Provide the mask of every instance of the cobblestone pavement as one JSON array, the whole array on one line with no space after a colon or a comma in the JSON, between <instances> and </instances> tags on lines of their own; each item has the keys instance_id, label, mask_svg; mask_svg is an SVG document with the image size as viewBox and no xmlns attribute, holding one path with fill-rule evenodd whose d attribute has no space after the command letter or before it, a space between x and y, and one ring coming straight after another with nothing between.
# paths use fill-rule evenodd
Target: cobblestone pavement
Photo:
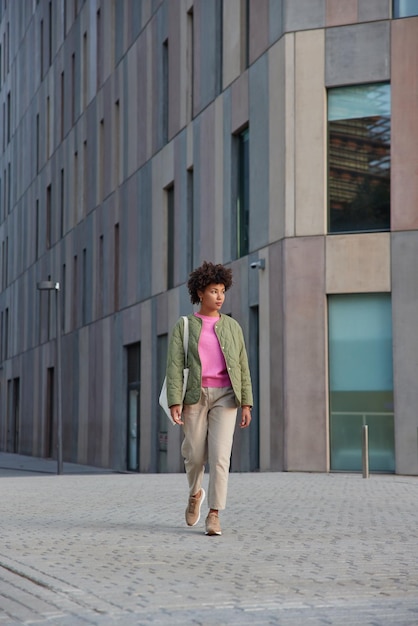
<instances>
[{"instance_id":1,"label":"cobblestone pavement","mask_svg":"<svg viewBox=\"0 0 418 626\"><path fill-rule=\"evenodd\" d=\"M0 477L1 511L0 573L0 626L23 624L62 626L200 625L205 626L236 625L335 626L414 626L418 625L418 478L373 475L367 480L358 475L265 473L231 474L228 507L222 514L223 537L204 536L204 515L196 528L185 527L186 481L185 475L75 474L58 476L37 474L10 475Z\"/></svg>"}]
</instances>

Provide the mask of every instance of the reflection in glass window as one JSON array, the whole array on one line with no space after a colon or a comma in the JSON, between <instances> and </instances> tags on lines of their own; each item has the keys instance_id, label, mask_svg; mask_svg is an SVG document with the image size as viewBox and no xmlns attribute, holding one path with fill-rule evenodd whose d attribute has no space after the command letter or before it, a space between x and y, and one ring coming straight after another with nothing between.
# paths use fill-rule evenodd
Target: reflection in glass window
<instances>
[{"instance_id":1,"label":"reflection in glass window","mask_svg":"<svg viewBox=\"0 0 418 626\"><path fill-rule=\"evenodd\" d=\"M390 108L390 85L386 83L346 87L331 89L328 93L328 186L329 208L329 232L381 231L390 229L390 135L391 131Z\"/></svg>"},{"instance_id":2,"label":"reflection in glass window","mask_svg":"<svg viewBox=\"0 0 418 626\"><path fill-rule=\"evenodd\" d=\"M394 0L393 11L393 16L396 18L412 16L418 15L418 0Z\"/></svg>"}]
</instances>

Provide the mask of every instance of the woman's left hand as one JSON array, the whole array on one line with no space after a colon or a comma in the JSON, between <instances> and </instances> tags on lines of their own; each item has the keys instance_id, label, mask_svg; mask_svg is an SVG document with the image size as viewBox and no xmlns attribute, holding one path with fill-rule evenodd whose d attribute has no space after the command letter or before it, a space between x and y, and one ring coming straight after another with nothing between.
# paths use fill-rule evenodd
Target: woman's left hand
<instances>
[{"instance_id":1,"label":"woman's left hand","mask_svg":"<svg viewBox=\"0 0 418 626\"><path fill-rule=\"evenodd\" d=\"M240 428L245 428L249 427L252 418L251 413L251 411L249 406L242 406L241 409L241 417Z\"/></svg>"}]
</instances>

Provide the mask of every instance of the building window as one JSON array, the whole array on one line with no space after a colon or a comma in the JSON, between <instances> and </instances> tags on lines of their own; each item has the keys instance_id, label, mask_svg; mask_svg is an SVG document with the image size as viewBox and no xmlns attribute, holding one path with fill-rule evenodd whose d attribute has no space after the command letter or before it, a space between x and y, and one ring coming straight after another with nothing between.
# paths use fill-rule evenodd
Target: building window
<instances>
[{"instance_id":1,"label":"building window","mask_svg":"<svg viewBox=\"0 0 418 626\"><path fill-rule=\"evenodd\" d=\"M114 291L113 295L114 305L114 311L119 311L120 293L120 235L119 224L115 224L114 229Z\"/></svg>"},{"instance_id":2,"label":"building window","mask_svg":"<svg viewBox=\"0 0 418 626\"><path fill-rule=\"evenodd\" d=\"M78 320L78 314L77 316L78 308L78 259L76 254L73 258L73 264L72 287L72 301L71 306L72 327L74 330L77 326Z\"/></svg>"},{"instance_id":3,"label":"building window","mask_svg":"<svg viewBox=\"0 0 418 626\"><path fill-rule=\"evenodd\" d=\"M65 178L64 169L61 169L60 186L60 235L61 239L64 235L65 223Z\"/></svg>"},{"instance_id":4,"label":"building window","mask_svg":"<svg viewBox=\"0 0 418 626\"><path fill-rule=\"evenodd\" d=\"M395 471L394 436L392 342L392 319L390 294L378 294L369 294L331 295L328 300L330 420L331 470L360 471L362 467L362 457L361 446L363 425L368 425L370 469L376 471Z\"/></svg>"},{"instance_id":5,"label":"building window","mask_svg":"<svg viewBox=\"0 0 418 626\"><path fill-rule=\"evenodd\" d=\"M71 59L71 122L74 126L75 118L76 96L76 85L75 74L76 70L75 59L75 53L73 53Z\"/></svg>"},{"instance_id":6,"label":"building window","mask_svg":"<svg viewBox=\"0 0 418 626\"><path fill-rule=\"evenodd\" d=\"M187 12L187 43L186 56L187 72L186 95L186 118L187 122L191 121L193 117L193 91L194 73L193 69L194 57L194 20L193 7Z\"/></svg>"},{"instance_id":7,"label":"building window","mask_svg":"<svg viewBox=\"0 0 418 626\"><path fill-rule=\"evenodd\" d=\"M394 0L393 5L393 18L399 18L413 16L418 16L418 0Z\"/></svg>"},{"instance_id":8,"label":"building window","mask_svg":"<svg viewBox=\"0 0 418 626\"><path fill-rule=\"evenodd\" d=\"M46 228L46 248L49 249L51 245L52 223L52 216L51 212L52 208L52 189L50 184L46 190L46 220L45 224Z\"/></svg>"},{"instance_id":9,"label":"building window","mask_svg":"<svg viewBox=\"0 0 418 626\"><path fill-rule=\"evenodd\" d=\"M381 231L390 229L390 151L391 129L390 106L390 85L385 83L331 89L328 93L328 168L329 232Z\"/></svg>"},{"instance_id":10,"label":"building window","mask_svg":"<svg viewBox=\"0 0 418 626\"><path fill-rule=\"evenodd\" d=\"M166 188L167 222L167 288L170 289L174 287L174 274L175 252L175 226L174 203L174 186L173 184Z\"/></svg>"},{"instance_id":11,"label":"building window","mask_svg":"<svg viewBox=\"0 0 418 626\"><path fill-rule=\"evenodd\" d=\"M169 48L168 39L163 42L162 57L162 99L161 97L162 105L162 141L164 145L168 140L169 118Z\"/></svg>"},{"instance_id":12,"label":"building window","mask_svg":"<svg viewBox=\"0 0 418 626\"><path fill-rule=\"evenodd\" d=\"M247 128L236 136L234 141L235 149L236 172L235 197L234 205L236 209L235 213L236 229L236 253L237 259L249 253L249 129Z\"/></svg>"},{"instance_id":13,"label":"building window","mask_svg":"<svg viewBox=\"0 0 418 626\"><path fill-rule=\"evenodd\" d=\"M188 272L192 271L194 267L194 172L192 167L187 172L187 268Z\"/></svg>"},{"instance_id":14,"label":"building window","mask_svg":"<svg viewBox=\"0 0 418 626\"><path fill-rule=\"evenodd\" d=\"M63 71L61 74L61 113L60 117L61 121L61 142L64 138L64 134L65 116L65 76Z\"/></svg>"}]
</instances>

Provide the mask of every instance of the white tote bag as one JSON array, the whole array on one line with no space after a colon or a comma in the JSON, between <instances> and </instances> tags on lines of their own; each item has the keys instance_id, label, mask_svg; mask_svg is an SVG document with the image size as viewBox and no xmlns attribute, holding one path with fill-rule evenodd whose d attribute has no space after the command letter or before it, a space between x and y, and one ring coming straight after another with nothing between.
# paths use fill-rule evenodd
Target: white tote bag
<instances>
[{"instance_id":1,"label":"white tote bag","mask_svg":"<svg viewBox=\"0 0 418 626\"><path fill-rule=\"evenodd\" d=\"M159 398L159 404L163 409L171 423L175 426L175 423L171 416L170 409L168 405L167 396L167 382L165 376ZM185 355L184 362L187 366L188 340L189 335L188 318L183 315L184 325L183 339L184 355ZM184 399L186 391L189 372L189 368L183 368L183 383L182 402Z\"/></svg>"}]
</instances>

